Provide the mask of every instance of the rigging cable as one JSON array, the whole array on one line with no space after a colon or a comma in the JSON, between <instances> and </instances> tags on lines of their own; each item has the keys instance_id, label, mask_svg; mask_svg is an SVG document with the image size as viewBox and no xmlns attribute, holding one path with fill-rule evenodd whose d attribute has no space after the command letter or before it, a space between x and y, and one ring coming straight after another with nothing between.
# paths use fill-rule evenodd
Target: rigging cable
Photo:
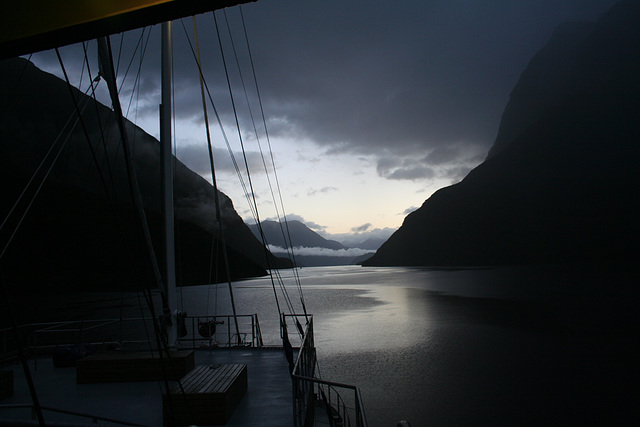
<instances>
[{"instance_id":1,"label":"rigging cable","mask_svg":"<svg viewBox=\"0 0 640 427\"><path fill-rule=\"evenodd\" d=\"M231 274L223 224L220 206L219 194L216 177L212 143L211 138L208 115L208 111L206 105L202 67L196 23L195 17L192 17L194 33L195 44L197 56L197 63L199 74L199 78L201 93L207 140L210 168L212 176L212 183L214 191L215 214L219 229L221 245L226 270L227 280L230 296L235 323L236 331L238 335L238 339L240 339L238 322L235 303L231 281ZM212 234L212 246L213 244L213 232ZM216 297L216 306L217 304L217 295ZM211 255L213 258L213 250Z\"/></svg>"},{"instance_id":2,"label":"rigging cable","mask_svg":"<svg viewBox=\"0 0 640 427\"><path fill-rule=\"evenodd\" d=\"M58 48L55 48L56 53L67 84L67 86L80 122L83 131L88 145L90 149L93 160L95 162L97 171L100 178L101 183L106 194L107 200L110 206L114 206L112 200L109 194L108 188L103 174L100 168L100 165L90 138L88 130L80 112L79 106L67 73Z\"/></svg>"},{"instance_id":3,"label":"rigging cable","mask_svg":"<svg viewBox=\"0 0 640 427\"><path fill-rule=\"evenodd\" d=\"M270 155L272 167L278 195L283 214L289 245L291 245L291 258L293 262L293 271L296 283L298 288L302 306L305 317L308 316L300 279L295 258L295 252L293 249L293 244L285 211L281 188L279 182L274 156L263 106L261 94L259 88L251 47L250 46L248 34L244 17L242 5L240 5L239 9L246 45L251 67L254 84L259 105L261 116ZM281 217L278 216L279 222ZM285 242L288 240L285 238Z\"/></svg>"},{"instance_id":4,"label":"rigging cable","mask_svg":"<svg viewBox=\"0 0 640 427\"><path fill-rule=\"evenodd\" d=\"M89 77L91 84L91 96L94 102L93 103L100 133L101 140L104 151L104 158L107 168L110 173L111 185L114 190L114 199L116 198L115 189L114 175L109 156L107 145L107 136L105 136L105 130L107 130L111 115L108 116L107 121L103 126L100 114L98 101L93 83L98 83L100 80L100 72L94 80L91 71L90 62L88 58L87 47L85 41L82 44ZM116 226L124 243L127 252L129 256L123 254L123 259L129 261L138 280L142 282L142 274L137 262L134 261L134 250L122 226L123 223L117 210L113 208L111 211L115 221ZM125 293L123 289L121 296L120 305L120 321L123 318ZM117 144L114 155L114 161L116 160L121 144ZM143 322L146 336L149 341L150 336L146 323ZM138 78L140 74L140 66L134 83L134 91L132 91L132 98ZM132 55L134 57L137 51L137 46ZM140 37L141 39L144 34L144 28ZM143 59L141 55L140 64L141 65ZM131 99L128 105L131 106Z\"/></svg>"},{"instance_id":5,"label":"rigging cable","mask_svg":"<svg viewBox=\"0 0 640 427\"><path fill-rule=\"evenodd\" d=\"M118 97L109 37L98 39L102 72L105 76L116 115L124 152L130 193L136 209L139 223L145 238L147 249L154 275L155 286L159 288L166 314L166 293L163 288L163 283L152 243L139 189L124 123L121 106ZM163 338L157 316L155 316L155 310L151 293L152 286L147 286L144 293L153 318L154 329L157 339L157 348L163 372L165 371L165 364L163 360L163 351L168 353L167 340ZM170 387L166 375L163 376L167 394L170 394Z\"/></svg>"},{"instance_id":6,"label":"rigging cable","mask_svg":"<svg viewBox=\"0 0 640 427\"><path fill-rule=\"evenodd\" d=\"M94 107L100 133L100 141L105 154L104 158L111 183L111 188L115 187L114 183L113 170L110 163L108 153L104 129L106 128L107 124L106 122L103 129L102 122L96 97L95 89L93 84L94 82L91 71L90 64L88 59L86 43L82 41L82 45L84 54L84 59L87 66L87 71L90 83L91 95L94 100ZM89 163L87 170L87 176L89 173L89 169L91 166ZM100 77L99 75L95 78L99 81Z\"/></svg>"},{"instance_id":7,"label":"rigging cable","mask_svg":"<svg viewBox=\"0 0 640 427\"><path fill-rule=\"evenodd\" d=\"M206 79L201 73L209 101L212 107L218 123L233 165L242 187L244 191L245 197L247 197L248 205L254 217L257 215L256 208L251 202L250 196L239 167L232 150L228 137L224 128L218 111L214 102ZM185 32L194 60L197 56L192 43L185 28ZM277 306L280 312L280 306L279 301L273 281L272 277L272 285ZM265 257L268 264L269 262L269 255L265 246Z\"/></svg>"},{"instance_id":8,"label":"rigging cable","mask_svg":"<svg viewBox=\"0 0 640 427\"><path fill-rule=\"evenodd\" d=\"M69 141L73 131L80 119L76 117L76 121L69 131L68 135L60 145L45 173L27 204L18 221L6 242L0 254L0 259L3 257L18 230L28 213L48 177L66 145ZM39 172L43 169L47 160L54 151L66 127L71 121L73 114L67 121L56 139L49 149L40 163L23 189L17 200L16 200L0 226L0 231L4 228L11 216L27 193ZM82 111L87 107L86 103Z\"/></svg>"},{"instance_id":9,"label":"rigging cable","mask_svg":"<svg viewBox=\"0 0 640 427\"><path fill-rule=\"evenodd\" d=\"M0 275L0 290L1 290L4 303L4 308L10 321L18 349L19 357L28 385L29 390L34 407L34 409L39 425L44 427L45 421L31 372L26 356L24 352L24 348L13 313L11 309L4 279ZM21 79L28 63L26 63L21 72L18 78L18 82ZM17 86L12 90L16 90Z\"/></svg>"},{"instance_id":10,"label":"rigging cable","mask_svg":"<svg viewBox=\"0 0 640 427\"><path fill-rule=\"evenodd\" d=\"M102 71L105 75L111 96L114 110L115 110L123 148L125 155L125 161L129 185L129 192L136 209L138 220L142 230L147 245L147 249L154 275L155 285L162 290L162 279L152 243L139 189L137 178L135 172L129 144L116 87L115 86L115 77L113 73L113 61L108 37L99 39L99 48L102 52L101 56L102 62Z\"/></svg>"},{"instance_id":11,"label":"rigging cable","mask_svg":"<svg viewBox=\"0 0 640 427\"><path fill-rule=\"evenodd\" d=\"M241 84L243 89L255 135L268 184L279 221L280 224L280 216L272 186L267 166L264 157L264 153L260 141L248 96L248 93L240 66L240 63L238 58L237 51L230 29L229 23L227 17L226 10L221 11L224 16L227 28L228 35L234 55L234 59L235 59ZM276 275L282 291L289 303L289 308L291 313L295 313L283 281L278 269L272 269L271 274ZM267 245L266 237L262 229L262 225L258 217L256 217L257 226L260 232L263 245ZM250 47L247 42L247 46L249 49L249 56L251 57ZM287 253L290 257L291 255L287 247ZM255 70L252 63L252 67L255 77ZM243 154L245 153L244 146L243 148ZM285 246L287 246L286 242L286 237L285 240ZM266 129L266 121L264 125ZM247 175L249 171L247 167ZM298 272L294 270L294 274ZM225 70L226 68L226 61L225 63ZM257 211L257 204L256 206L256 213ZM234 108L234 114L235 112L235 106ZM305 309L305 315L306 313L306 307Z\"/></svg>"},{"instance_id":12,"label":"rigging cable","mask_svg":"<svg viewBox=\"0 0 640 427\"><path fill-rule=\"evenodd\" d=\"M256 223L261 237L265 252L265 257L269 264L271 261L266 245L266 237L260 220L256 201L246 155L246 151L244 145L242 136L240 129L237 110L231 87L228 68L226 58L222 44L218 22L215 13L213 14L225 71L227 78L227 83L238 131L238 136L242 150L247 175L249 180L251 191L251 200L254 207ZM273 284L273 275L275 275L287 306L291 313L296 313L279 271L274 268L270 268L270 275ZM229 31L229 36L235 54L235 47L233 44L233 39ZM242 73L239 72L242 83ZM246 94L246 88L243 83L244 90ZM275 293L275 283L273 285ZM236 62L238 62L236 54Z\"/></svg>"}]
</instances>

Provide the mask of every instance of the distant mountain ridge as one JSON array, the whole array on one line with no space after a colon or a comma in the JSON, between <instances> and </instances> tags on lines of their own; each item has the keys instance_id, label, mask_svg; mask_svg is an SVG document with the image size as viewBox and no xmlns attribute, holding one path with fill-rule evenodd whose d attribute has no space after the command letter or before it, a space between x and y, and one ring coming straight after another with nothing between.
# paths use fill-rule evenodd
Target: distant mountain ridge
<instances>
[{"instance_id":1,"label":"distant mountain ridge","mask_svg":"<svg viewBox=\"0 0 640 427\"><path fill-rule=\"evenodd\" d=\"M459 183L437 191L416 211L406 217L403 224L365 265L475 265L562 262L598 262L636 259L639 251L640 179L640 62L640 1L626 0L617 4L596 23L574 23L561 25L548 43L533 58L514 89L504 113L497 138L486 160Z\"/></svg>"},{"instance_id":2,"label":"distant mountain ridge","mask_svg":"<svg viewBox=\"0 0 640 427\"><path fill-rule=\"evenodd\" d=\"M313 231L300 221L296 220L288 220L282 229L279 222L270 220L266 220L261 222L262 229L269 244L284 248L291 246L285 243L285 236L290 233L291 243L292 247L318 247L336 250L343 249L347 248L337 241L325 239L317 233ZM251 224L249 227L255 236L260 240L260 236L257 224Z\"/></svg>"},{"instance_id":3,"label":"distant mountain ridge","mask_svg":"<svg viewBox=\"0 0 640 427\"><path fill-rule=\"evenodd\" d=\"M355 264L368 250L350 248L334 240L325 239L298 220L289 220L282 225L276 221L268 220L261 223L262 231L271 250L281 256L292 256L298 266L314 266L347 265ZM261 239L258 224L251 224L249 227L256 237ZM282 248L282 252L275 252L278 248ZM289 241L289 236L292 243L284 243Z\"/></svg>"}]
</instances>

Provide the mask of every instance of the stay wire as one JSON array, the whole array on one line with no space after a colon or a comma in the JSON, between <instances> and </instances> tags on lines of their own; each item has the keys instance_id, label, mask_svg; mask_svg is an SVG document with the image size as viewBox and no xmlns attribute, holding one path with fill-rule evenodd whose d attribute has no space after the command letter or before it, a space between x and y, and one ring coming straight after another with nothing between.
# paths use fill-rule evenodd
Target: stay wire
<instances>
[{"instance_id":1,"label":"stay wire","mask_svg":"<svg viewBox=\"0 0 640 427\"><path fill-rule=\"evenodd\" d=\"M242 178L239 167L233 153L227 136L223 126L217 109L213 100L201 67L198 61L198 56L195 51L187 30L182 20L180 20L193 56L196 61L200 77L201 84L206 91L211 104L225 142L233 164L240 181L241 185L244 190L245 194L247 193L246 186ZM215 311L217 314L218 294L218 288L216 284L216 303ZM218 277L217 266L216 269L216 283L218 282ZM211 256L213 257L213 246ZM212 235L212 245L214 244ZM222 245L219 241L217 245ZM211 143L210 145L210 150L212 150ZM216 181L215 180L212 176L212 181ZM208 118L206 121L208 127ZM209 275L211 278L211 270ZM208 298L211 297L209 293ZM207 312L209 310L207 305Z\"/></svg>"},{"instance_id":2,"label":"stay wire","mask_svg":"<svg viewBox=\"0 0 640 427\"><path fill-rule=\"evenodd\" d=\"M135 204L140 226L144 235L148 252L149 260L152 266L156 288L161 289L160 294L165 308L166 294L163 290L162 279L153 247L138 187L136 175L133 168L132 159L124 124L121 107L117 93L113 62L112 52L109 37L99 39L99 47L103 63L104 71L109 74L105 78L108 84L114 110L118 121L118 125L123 146L129 180L129 189ZM175 369L171 366L167 366L163 355L169 356L167 337L162 335L160 325L155 310L151 293L151 286L147 286L144 292L152 315L158 351L166 392L170 395L170 388L166 373L166 369Z\"/></svg>"},{"instance_id":3,"label":"stay wire","mask_svg":"<svg viewBox=\"0 0 640 427\"><path fill-rule=\"evenodd\" d=\"M248 206L254 218L258 217L257 216L256 206L252 203L249 189L247 187L242 175L241 171L230 144L229 139L222 123L220 115L212 98L211 91L208 86L207 80L203 75L203 80L206 92L218 123L231 160L248 203ZM185 33L187 36L187 40L193 56L195 60L196 54L192 43L185 28ZM265 257L269 270L274 271L271 267L271 260L265 245ZM276 292L275 285L273 281L273 277L271 277L274 294L278 308L278 311L280 311L279 299ZM261 235L264 243L264 234L262 230L260 230ZM285 288L285 299L287 297Z\"/></svg>"},{"instance_id":4,"label":"stay wire","mask_svg":"<svg viewBox=\"0 0 640 427\"><path fill-rule=\"evenodd\" d=\"M226 10L222 10L224 15L227 27L228 34L233 51L238 70L239 77L245 94L245 98L249 112L261 157L272 199L273 199L276 213L285 244L286 252L288 256L294 262L294 276L305 318L307 314L299 278L295 265L295 256L293 253L293 246L289 234L289 244L287 244L287 238L282 227L281 217L267 165L265 159L264 152L256 126L255 120L249 99L248 92L241 69L236 47L231 32ZM241 14L243 25L244 34L254 80L254 84L257 94L259 95L256 73L246 30L246 26L244 22L243 15ZM274 174L277 180L277 174L273 157L273 151L269 142L269 148ZM290 298L287 291L281 276L276 269L276 275L286 293L286 297ZM266 121L261 103L260 104L264 129L267 130ZM278 190L284 215L284 205L282 202L282 195L278 184ZM263 244L267 244L266 239L263 233ZM258 229L261 229L261 225L258 219ZM292 314L296 311L292 309ZM291 247L291 252L288 248Z\"/></svg>"},{"instance_id":5,"label":"stay wire","mask_svg":"<svg viewBox=\"0 0 640 427\"><path fill-rule=\"evenodd\" d=\"M264 234L261 228L259 213L257 207L257 202L249 168L248 161L240 127L237 109L231 86L228 66L222 43L219 26L215 12L212 12L220 49L227 82L228 89L238 133L239 142L242 149L243 158L249 184L249 187L251 191L250 195L255 211L256 220L262 237L266 260L269 265L271 263L268 251L265 244ZM285 287L281 287L285 301L292 313L293 311L293 307ZM274 286L274 293L275 291L275 284Z\"/></svg>"},{"instance_id":6,"label":"stay wire","mask_svg":"<svg viewBox=\"0 0 640 427\"><path fill-rule=\"evenodd\" d=\"M199 79L201 91L201 97L203 108L210 166L214 191L214 198L216 219L218 223L221 244L226 272L229 291L236 329L239 340L239 329L236 309L233 291L231 281L231 274L224 229L221 212L219 196L216 177L212 143L211 139L208 116L208 111L206 107L206 100L204 92L204 88L201 57L200 54L198 37L195 17L192 18L197 57L197 64L199 72Z\"/></svg>"},{"instance_id":7,"label":"stay wire","mask_svg":"<svg viewBox=\"0 0 640 427\"><path fill-rule=\"evenodd\" d=\"M87 71L90 83L91 95L94 101L94 108L98 124L98 128L100 132L100 141L105 154L104 159L110 180L111 184L111 188L115 188L113 170L109 158L104 130L107 126L108 122L103 126L99 111L95 90L93 83L98 83L98 81L94 81L91 71L90 64L88 57L86 43L82 41L82 45L84 54L84 59L87 66ZM99 80L99 75L95 78ZM87 169L87 176L89 172Z\"/></svg>"},{"instance_id":8,"label":"stay wire","mask_svg":"<svg viewBox=\"0 0 640 427\"><path fill-rule=\"evenodd\" d=\"M213 100L206 78L203 75L203 80L209 101L213 110L228 151L230 157L244 194L247 199L248 205L254 217L255 217L255 213L254 208L249 197L249 191L246 186L239 166L234 154L224 127L219 113ZM184 25L183 25L189 46L191 50L194 61L196 57L195 50Z\"/></svg>"},{"instance_id":9,"label":"stay wire","mask_svg":"<svg viewBox=\"0 0 640 427\"><path fill-rule=\"evenodd\" d=\"M116 198L115 189L114 175L107 146L107 139L105 135L105 130L109 123L109 118L103 126L99 110L99 104L97 100L95 89L93 83L99 83L100 79L100 72L94 81L88 57L86 43L82 42L85 61L87 65L87 70L91 84L91 94L100 132L101 140L104 151L104 157L111 182L112 189L114 189L114 199ZM123 228L123 222L117 210L112 208L112 214L114 218L116 226L124 243L128 256L123 255L124 259L129 261L132 266L138 281L143 277L137 262L133 262L135 252L131 244L130 240L126 238L126 234ZM115 151L114 160L116 160L120 145L118 144ZM124 294L123 292L121 299L121 317L122 315ZM139 75L140 70L137 71Z\"/></svg>"},{"instance_id":10,"label":"stay wire","mask_svg":"<svg viewBox=\"0 0 640 427\"><path fill-rule=\"evenodd\" d=\"M0 254L0 260L4 255L39 194L43 186L54 167L64 148L71 138L72 133L80 119L76 118L76 121L69 131L69 133L60 146L47 169L45 173L27 204L14 228L11 233ZM23 199L37 176L44 166L50 156L54 151L67 125L72 121L73 114L68 120L56 139L49 149L26 185L8 213L0 226L0 232L5 226L9 219Z\"/></svg>"},{"instance_id":11,"label":"stay wire","mask_svg":"<svg viewBox=\"0 0 640 427\"><path fill-rule=\"evenodd\" d=\"M307 318L307 310L301 285L301 281L298 273L293 244L285 211L283 198L276 167L270 138L265 115L254 62L243 12L242 4L239 9L247 50L249 57L256 94L260 109L262 121L269 150L274 177L285 224L287 237L291 248L291 258L294 266L293 271L295 279L299 292L304 314ZM280 216L278 218L280 223ZM285 242L288 240L285 238Z\"/></svg>"},{"instance_id":12,"label":"stay wire","mask_svg":"<svg viewBox=\"0 0 640 427\"><path fill-rule=\"evenodd\" d=\"M245 97L246 102L257 143L266 177L271 196L274 201L276 200L273 188L266 163L264 154L257 129L253 113L249 99L248 92L240 65L238 54L233 36L232 36L226 10L222 10L226 25L227 32L234 56L237 71ZM274 203L278 220L280 216L278 207L276 203ZM282 281L281 277L277 271L276 275L280 281ZM267 243L264 237L262 242L265 246ZM257 223L260 223L259 218L256 218ZM261 233L263 237L265 233ZM261 228L261 225L257 226Z\"/></svg>"},{"instance_id":13,"label":"stay wire","mask_svg":"<svg viewBox=\"0 0 640 427\"><path fill-rule=\"evenodd\" d=\"M97 157L96 153L90 139L89 133L79 108L72 86L70 82L60 54L57 47L55 50L67 83L67 87L69 90L71 96L83 131L92 156L93 161L95 164L98 175L107 200L107 204L115 213L115 205L111 196ZM151 264L155 266L155 255L152 256ZM134 269L137 275L139 272L134 262ZM123 131L124 124L117 126ZM109 45L109 40L107 37L106 42ZM109 46L109 56L111 58L110 48ZM148 251L153 253L153 248ZM125 163L127 160L126 155L125 157ZM113 64L112 58L111 60L111 64ZM115 84L115 77L114 79L114 86Z\"/></svg>"},{"instance_id":14,"label":"stay wire","mask_svg":"<svg viewBox=\"0 0 640 427\"><path fill-rule=\"evenodd\" d=\"M257 128L256 123L251 106L251 102L249 101L248 92L240 65L238 54L230 28L226 10L223 10L228 35L233 51L238 74L244 93L246 102L250 117L260 154L271 196L274 201L276 200L269 173ZM278 220L280 220L280 212L277 204L274 204Z\"/></svg>"},{"instance_id":15,"label":"stay wire","mask_svg":"<svg viewBox=\"0 0 640 427\"><path fill-rule=\"evenodd\" d=\"M91 143L91 139L87 128L80 111L77 100L73 91L73 87L70 82L68 75L60 54L58 48L55 48L56 53L67 83L67 86L80 122L83 132L86 138L87 143L91 152L92 158L95 163L97 172L106 195L108 204L113 207L113 203L103 174L100 167L93 145Z\"/></svg>"}]
</instances>

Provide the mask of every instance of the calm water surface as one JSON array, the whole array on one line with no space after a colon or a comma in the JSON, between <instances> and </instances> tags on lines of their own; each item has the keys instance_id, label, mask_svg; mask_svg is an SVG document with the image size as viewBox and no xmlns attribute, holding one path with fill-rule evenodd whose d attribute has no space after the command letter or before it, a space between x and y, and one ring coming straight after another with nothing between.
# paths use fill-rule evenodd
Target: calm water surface
<instances>
[{"instance_id":1,"label":"calm water surface","mask_svg":"<svg viewBox=\"0 0 640 427\"><path fill-rule=\"evenodd\" d=\"M394 427L399 420L407 419L413 427L431 425L531 425L638 424L640 395L638 293L639 274L627 267L561 266L442 270L410 268L372 268L344 266L298 269L308 312L314 314L315 336L321 374L324 379L359 385L371 427ZM271 281L261 278L234 283L237 313L258 313L266 344L279 344L278 313ZM180 291L180 303L189 314L231 314L227 285L186 287ZM131 315L140 314L137 299L126 302L112 294L104 294L98 303L59 298L75 316L110 316L124 306ZM287 290L297 312L301 312L298 290L292 285ZM278 288L280 311L289 311ZM291 270L280 273L290 277ZM46 296L50 303L56 295Z\"/></svg>"},{"instance_id":2,"label":"calm water surface","mask_svg":"<svg viewBox=\"0 0 640 427\"><path fill-rule=\"evenodd\" d=\"M636 276L610 268L577 266L442 270L407 268L367 268L354 266L304 268L299 270L305 302L309 312L314 314L316 344L322 378L359 385L362 391L369 423L373 426L394 426L400 419L407 419L414 427L424 425L541 424L626 421L637 416L638 391L636 353L629 350L638 340ZM259 313L263 331L277 331L278 319L271 283L263 278L236 283L234 288L238 312ZM182 290L184 306L198 305L209 312L228 313L228 291L223 287L199 287ZM298 311L300 306L297 289L291 287L288 292ZM278 334L266 332L265 341L278 342ZM218 303L206 303L217 293Z\"/></svg>"}]
</instances>

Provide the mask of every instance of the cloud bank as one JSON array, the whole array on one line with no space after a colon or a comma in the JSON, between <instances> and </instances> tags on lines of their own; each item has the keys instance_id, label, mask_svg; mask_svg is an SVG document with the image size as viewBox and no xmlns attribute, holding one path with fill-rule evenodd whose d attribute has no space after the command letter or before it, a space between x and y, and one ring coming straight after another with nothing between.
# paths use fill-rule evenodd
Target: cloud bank
<instances>
[{"instance_id":1,"label":"cloud bank","mask_svg":"<svg viewBox=\"0 0 640 427\"><path fill-rule=\"evenodd\" d=\"M293 251L295 255L306 256L315 256L338 257L349 257L353 258L373 253L374 251L357 248L342 249L336 250L318 247L294 247ZM282 255L288 253L287 249L278 246L268 245L268 249L273 253L277 255Z\"/></svg>"},{"instance_id":2,"label":"cloud bank","mask_svg":"<svg viewBox=\"0 0 640 427\"><path fill-rule=\"evenodd\" d=\"M483 159L495 138L501 114L514 84L532 56L546 42L558 23L569 20L595 20L617 0L542 0L533 2L456 0L432 0L424 2L353 1L329 0L321 2L260 1L242 7L271 136L310 141L327 152L371 156L376 163L379 176L391 180L429 181L439 177L457 181ZM122 85L121 94L125 99L135 83L139 89L131 102L139 103L138 116L156 115L157 101L150 101L159 91L158 28L124 34L123 57L144 54L146 70L140 82L132 72ZM226 125L234 122L212 14L197 16L200 39L213 41L201 50L204 73L220 119ZM177 120L203 123L198 77L193 71L195 61L188 56L174 65L174 79L180 82L175 95ZM252 110L237 94L236 109L247 138L254 137L250 117L259 118L261 113L254 107L257 96L251 75L241 76L233 63L229 68L231 88L239 94L243 85L248 88L247 98L254 106ZM216 14L224 49L228 58L233 56L230 34L236 47L246 44L237 6ZM188 53L192 39L190 20L174 24L174 47ZM181 153L196 170L204 170L203 161L189 148L183 148ZM39 64L59 72L55 54L39 55ZM82 50L62 49L65 62L80 63ZM238 59L243 68L250 59L238 49ZM263 136L263 129L254 132Z\"/></svg>"}]
</instances>

